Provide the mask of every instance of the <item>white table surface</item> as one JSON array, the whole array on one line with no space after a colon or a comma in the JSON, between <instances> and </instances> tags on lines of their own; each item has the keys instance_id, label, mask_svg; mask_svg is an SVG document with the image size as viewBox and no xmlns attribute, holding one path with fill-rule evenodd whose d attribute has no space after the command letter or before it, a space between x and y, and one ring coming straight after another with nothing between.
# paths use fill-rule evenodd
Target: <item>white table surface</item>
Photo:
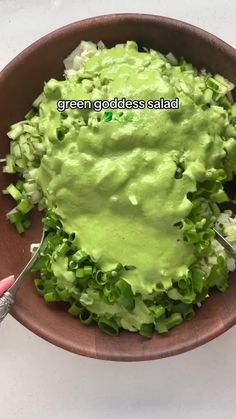
<instances>
[{"instance_id":1,"label":"white table surface","mask_svg":"<svg viewBox=\"0 0 236 419\"><path fill-rule=\"evenodd\" d=\"M201 419L236 419L236 328L232 329L220 337L204 346L182 355L163 360L140 363L118 363L95 360L75 355L49 344L31 333L9 316L5 321L0 331L0 418L5 419L131 419L135 418L160 419L193 419L201 417ZM117 12L138 12L151 13L173 17L195 24L217 35L232 45L236 45L236 31L235 27L236 5L232 0L219 1L188 0L118 0L0 0L0 69L10 61L18 52L43 35L65 24L91 16Z\"/></svg>"}]
</instances>

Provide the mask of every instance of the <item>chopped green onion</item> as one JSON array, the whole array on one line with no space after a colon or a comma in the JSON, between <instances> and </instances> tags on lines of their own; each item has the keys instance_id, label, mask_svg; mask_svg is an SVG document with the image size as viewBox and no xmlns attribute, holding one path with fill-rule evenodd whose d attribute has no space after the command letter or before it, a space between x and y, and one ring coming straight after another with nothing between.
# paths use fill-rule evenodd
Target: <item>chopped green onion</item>
<instances>
[{"instance_id":1,"label":"chopped green onion","mask_svg":"<svg viewBox=\"0 0 236 419\"><path fill-rule=\"evenodd\" d=\"M49 292L44 294L44 298L46 302L54 302L58 300L57 296L55 292Z\"/></svg>"},{"instance_id":2,"label":"chopped green onion","mask_svg":"<svg viewBox=\"0 0 236 419\"><path fill-rule=\"evenodd\" d=\"M89 323L90 325L93 319L93 314L86 309L87 308L82 308L82 309L79 315L80 321L84 324L88 325Z\"/></svg>"},{"instance_id":3,"label":"chopped green onion","mask_svg":"<svg viewBox=\"0 0 236 419\"><path fill-rule=\"evenodd\" d=\"M68 311L72 316L79 317L82 309L82 307L80 307L75 303L73 303L68 310Z\"/></svg>"},{"instance_id":4,"label":"chopped green onion","mask_svg":"<svg viewBox=\"0 0 236 419\"><path fill-rule=\"evenodd\" d=\"M106 274L103 271L99 270L97 272L96 270L94 277L95 275L95 280L98 285L102 285L106 284L107 280L108 279Z\"/></svg>"},{"instance_id":5,"label":"chopped green onion","mask_svg":"<svg viewBox=\"0 0 236 419\"><path fill-rule=\"evenodd\" d=\"M24 131L23 125L22 124L18 124L15 126L11 126L11 131L8 132L7 135L10 139L14 140L21 135Z\"/></svg>"},{"instance_id":6,"label":"chopped green onion","mask_svg":"<svg viewBox=\"0 0 236 419\"><path fill-rule=\"evenodd\" d=\"M166 319L166 325L168 329L169 330L175 326L181 324L183 322L183 318L181 314L179 313L172 313L174 314L170 314L172 315Z\"/></svg>"},{"instance_id":7,"label":"chopped green onion","mask_svg":"<svg viewBox=\"0 0 236 419\"><path fill-rule=\"evenodd\" d=\"M17 179L16 188L21 192L23 192L24 186L25 185L24 181L19 179L18 181Z\"/></svg>"},{"instance_id":8,"label":"chopped green onion","mask_svg":"<svg viewBox=\"0 0 236 419\"><path fill-rule=\"evenodd\" d=\"M27 214L33 207L33 206L32 202L25 198L23 198L17 206L17 209L23 214Z\"/></svg>"},{"instance_id":9,"label":"chopped green onion","mask_svg":"<svg viewBox=\"0 0 236 419\"><path fill-rule=\"evenodd\" d=\"M63 289L61 289L57 287L56 292L57 290L57 294L60 300L65 302L69 301L70 297L70 295L69 290L65 288Z\"/></svg>"},{"instance_id":10,"label":"chopped green onion","mask_svg":"<svg viewBox=\"0 0 236 419\"><path fill-rule=\"evenodd\" d=\"M155 323L155 327L156 331L160 334L169 332L168 331L168 328L166 324L166 321L164 320L157 320Z\"/></svg>"},{"instance_id":11,"label":"chopped green onion","mask_svg":"<svg viewBox=\"0 0 236 419\"><path fill-rule=\"evenodd\" d=\"M74 260L70 260L69 263L69 268L72 270L74 270L78 268L78 262Z\"/></svg>"},{"instance_id":12,"label":"chopped green onion","mask_svg":"<svg viewBox=\"0 0 236 419\"><path fill-rule=\"evenodd\" d=\"M34 108L38 108L41 102L43 97L43 93L42 93L34 100L33 105Z\"/></svg>"},{"instance_id":13,"label":"chopped green onion","mask_svg":"<svg viewBox=\"0 0 236 419\"><path fill-rule=\"evenodd\" d=\"M194 310L192 306L193 305L190 305L182 303L179 303L175 305L175 311L181 313L184 319L187 320L191 320L194 316Z\"/></svg>"},{"instance_id":14,"label":"chopped green onion","mask_svg":"<svg viewBox=\"0 0 236 419\"><path fill-rule=\"evenodd\" d=\"M76 270L76 277L79 278L79 279L84 277L84 269L82 268L80 268Z\"/></svg>"},{"instance_id":15,"label":"chopped green onion","mask_svg":"<svg viewBox=\"0 0 236 419\"><path fill-rule=\"evenodd\" d=\"M213 96L213 91L211 89L207 88L204 93L203 98L204 103L207 104L211 103Z\"/></svg>"},{"instance_id":16,"label":"chopped green onion","mask_svg":"<svg viewBox=\"0 0 236 419\"><path fill-rule=\"evenodd\" d=\"M6 164L3 169L3 172L6 173L15 173L16 171L15 166L14 159L12 155L8 154L6 157Z\"/></svg>"},{"instance_id":17,"label":"chopped green onion","mask_svg":"<svg viewBox=\"0 0 236 419\"><path fill-rule=\"evenodd\" d=\"M22 195L20 191L12 184L10 184L6 189L6 190L12 197L14 199L17 201L21 199L22 197Z\"/></svg>"},{"instance_id":18,"label":"chopped green onion","mask_svg":"<svg viewBox=\"0 0 236 419\"><path fill-rule=\"evenodd\" d=\"M30 219L28 218L26 218L23 222L24 229L27 230L31 225L32 224Z\"/></svg>"},{"instance_id":19,"label":"chopped green onion","mask_svg":"<svg viewBox=\"0 0 236 419\"><path fill-rule=\"evenodd\" d=\"M88 257L87 253L83 252L82 250L78 250L72 257L72 259L78 263L78 265L80 265L88 259Z\"/></svg>"},{"instance_id":20,"label":"chopped green onion","mask_svg":"<svg viewBox=\"0 0 236 419\"><path fill-rule=\"evenodd\" d=\"M154 328L153 329L153 324L142 324L140 328L139 334L142 336L149 338L151 338L153 336L153 332Z\"/></svg>"},{"instance_id":21,"label":"chopped green onion","mask_svg":"<svg viewBox=\"0 0 236 419\"><path fill-rule=\"evenodd\" d=\"M156 320L161 317L165 314L165 308L162 306L152 306L150 307L149 308L149 309L154 316Z\"/></svg>"},{"instance_id":22,"label":"chopped green onion","mask_svg":"<svg viewBox=\"0 0 236 419\"><path fill-rule=\"evenodd\" d=\"M24 215L21 213L15 208L14 209L7 213L7 219L12 223L19 223L23 221L24 219Z\"/></svg>"},{"instance_id":23,"label":"chopped green onion","mask_svg":"<svg viewBox=\"0 0 236 419\"><path fill-rule=\"evenodd\" d=\"M56 252L58 256L61 255L59 256L64 256L68 251L70 248L68 243L66 242L65 242L60 245L58 247Z\"/></svg>"},{"instance_id":24,"label":"chopped green onion","mask_svg":"<svg viewBox=\"0 0 236 419\"><path fill-rule=\"evenodd\" d=\"M115 320L111 318L110 319L105 316L101 316L98 321L98 325L101 330L107 334L111 336L118 336L119 332L119 328Z\"/></svg>"},{"instance_id":25,"label":"chopped green onion","mask_svg":"<svg viewBox=\"0 0 236 419\"><path fill-rule=\"evenodd\" d=\"M15 225L17 230L19 234L24 233L25 229L24 224L20 222L16 222Z\"/></svg>"},{"instance_id":26,"label":"chopped green onion","mask_svg":"<svg viewBox=\"0 0 236 419\"><path fill-rule=\"evenodd\" d=\"M91 275L93 271L93 267L91 266L84 266L83 268L85 277L86 276L90 276Z\"/></svg>"},{"instance_id":27,"label":"chopped green onion","mask_svg":"<svg viewBox=\"0 0 236 419\"><path fill-rule=\"evenodd\" d=\"M215 81L216 80L223 85L226 86L227 90L233 90L234 86L234 84L230 82L230 81L226 79L222 76L218 74L217 73L214 77Z\"/></svg>"},{"instance_id":28,"label":"chopped green onion","mask_svg":"<svg viewBox=\"0 0 236 419\"><path fill-rule=\"evenodd\" d=\"M33 118L34 117L36 113L35 109L31 109L25 116L25 119L29 120Z\"/></svg>"},{"instance_id":29,"label":"chopped green onion","mask_svg":"<svg viewBox=\"0 0 236 419\"><path fill-rule=\"evenodd\" d=\"M166 57L170 64L174 66L178 65L178 61L176 57L175 57L173 53L169 52L166 56Z\"/></svg>"},{"instance_id":30,"label":"chopped green onion","mask_svg":"<svg viewBox=\"0 0 236 419\"><path fill-rule=\"evenodd\" d=\"M43 295L44 291L44 281L41 277L40 279L35 279L34 282L38 292L41 294L39 295Z\"/></svg>"}]
</instances>

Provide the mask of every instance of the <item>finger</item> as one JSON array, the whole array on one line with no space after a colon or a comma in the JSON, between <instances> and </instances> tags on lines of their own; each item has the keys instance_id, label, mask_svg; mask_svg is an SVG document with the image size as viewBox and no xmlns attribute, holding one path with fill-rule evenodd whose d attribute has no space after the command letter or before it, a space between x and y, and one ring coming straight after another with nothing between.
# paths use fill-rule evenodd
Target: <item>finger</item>
<instances>
[{"instance_id":1,"label":"finger","mask_svg":"<svg viewBox=\"0 0 236 419\"><path fill-rule=\"evenodd\" d=\"M5 278L1 281L0 282L0 296L12 286L15 281L15 279L13 275L11 276L10 276L6 278Z\"/></svg>"}]
</instances>

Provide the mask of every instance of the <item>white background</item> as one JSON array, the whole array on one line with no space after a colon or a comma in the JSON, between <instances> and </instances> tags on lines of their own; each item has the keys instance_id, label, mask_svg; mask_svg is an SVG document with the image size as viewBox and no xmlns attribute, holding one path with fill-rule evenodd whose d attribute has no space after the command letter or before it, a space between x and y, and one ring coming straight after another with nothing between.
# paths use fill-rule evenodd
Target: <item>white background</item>
<instances>
[{"instance_id":1,"label":"white background","mask_svg":"<svg viewBox=\"0 0 236 419\"><path fill-rule=\"evenodd\" d=\"M191 352L168 359L141 363L116 363L89 359L75 355L53 346L35 336L8 316L0 330L0 418L5 419L123 419L143 418L150 419L196 419L236 419L236 330L233 329L206 345ZM0 69L10 61L18 52L43 35L63 25L73 21L96 15L117 12L140 12L157 14L181 19L201 27L217 35L232 45L236 45L236 4L231 0L162 0L125 0L0 0Z\"/></svg>"}]
</instances>

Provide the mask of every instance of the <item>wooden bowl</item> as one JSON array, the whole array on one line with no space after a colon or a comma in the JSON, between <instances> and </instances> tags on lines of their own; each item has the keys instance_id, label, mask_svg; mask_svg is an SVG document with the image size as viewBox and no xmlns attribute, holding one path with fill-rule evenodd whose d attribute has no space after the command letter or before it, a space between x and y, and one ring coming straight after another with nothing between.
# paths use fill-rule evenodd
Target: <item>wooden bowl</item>
<instances>
[{"instance_id":1,"label":"wooden bowl","mask_svg":"<svg viewBox=\"0 0 236 419\"><path fill-rule=\"evenodd\" d=\"M138 14L121 14L96 17L71 24L48 35L33 44L16 57L0 74L0 157L4 157L9 149L9 141L6 135L9 125L23 118L37 95L42 91L44 82L52 78L62 78L63 68L63 60L78 44L82 40L103 41L109 46L129 40L135 40L142 46L151 47L166 53L171 51L178 57L183 56L199 68L205 68L214 73L218 72L236 83L236 51L222 41L207 32L185 23L175 20L152 15ZM103 359L123 361L137 361L155 359L174 355L194 348L209 341L236 324L236 274L232 274L229 288L223 295L219 292L212 292L210 297L197 312L195 318L177 327L164 337L155 335L150 341L136 334L123 332L117 337L110 337L102 333L96 325L88 327L81 324L60 307L47 305L37 293L31 278L27 280L19 291L12 314L15 318L32 331L50 342L70 351L91 357ZM14 205L9 197L1 197L0 216L0 278L13 273L18 274L30 256L29 251L30 243L38 240L40 236L40 215L36 211L33 226L25 235L20 237L12 226L6 221L5 214ZM12 180L9 176L1 174L0 191Z\"/></svg>"}]
</instances>

